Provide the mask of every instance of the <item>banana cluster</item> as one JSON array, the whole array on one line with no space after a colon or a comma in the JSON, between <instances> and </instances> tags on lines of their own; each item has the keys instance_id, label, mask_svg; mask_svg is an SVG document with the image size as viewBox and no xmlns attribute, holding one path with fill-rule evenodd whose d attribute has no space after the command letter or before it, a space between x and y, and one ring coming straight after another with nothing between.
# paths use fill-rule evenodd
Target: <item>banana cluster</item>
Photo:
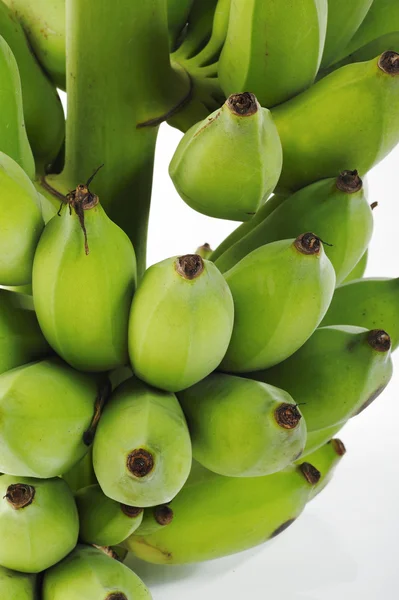
<instances>
[{"instance_id":1,"label":"banana cluster","mask_svg":"<svg viewBox=\"0 0 399 600\"><path fill-rule=\"evenodd\" d=\"M170 165L170 175L179 195L193 209L211 217L242 222L213 252L207 243L194 253L169 257L140 273L132 240L110 217L94 190L96 172L87 182L73 181L74 189L55 192L46 176L62 169L65 121L56 88L65 89L67 22L74 4L64 0L4 0L0 5L0 456L0 597L27 600L150 600L146 585L122 563L128 551L149 563L176 564L204 561L239 552L269 540L288 528L329 481L346 450L336 433L380 396L392 377L392 353L399 345L399 279L364 278L375 217L364 178L399 142L399 74L399 10L394 0L299 0L288 5L274 0L170 0L163 4L173 73L184 73L191 86L186 100L163 117L184 132Z\"/></svg>"}]
</instances>

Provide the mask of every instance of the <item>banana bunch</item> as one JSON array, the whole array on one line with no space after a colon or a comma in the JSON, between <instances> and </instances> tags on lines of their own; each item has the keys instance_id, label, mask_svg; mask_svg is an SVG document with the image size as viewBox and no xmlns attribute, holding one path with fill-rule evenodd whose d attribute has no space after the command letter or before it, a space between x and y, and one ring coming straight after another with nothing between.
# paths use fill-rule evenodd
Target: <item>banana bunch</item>
<instances>
[{"instance_id":1,"label":"banana bunch","mask_svg":"<svg viewBox=\"0 0 399 600\"><path fill-rule=\"evenodd\" d=\"M31 600L151 600L150 591L123 562L129 552L146 562L167 565L198 562L226 556L266 542L286 530L329 483L346 450L337 433L382 394L393 376L392 354L399 345L399 278L365 277L376 212L368 191L367 173L399 143L399 27L397 0L298 0L287 4L274 0L149 0L143 4L122 0L111 9L108 0L0 0L0 405L0 598ZM193 254L178 254L142 269L156 133L163 120L184 132L168 170L178 194L193 210L208 216L242 223L214 250L206 243ZM106 36L112 74L95 62ZM56 88L67 88L68 116L65 144L65 121ZM179 101L159 116L165 95ZM121 74L122 58L133 72ZM140 57L130 47L146 47ZM141 232L140 243L130 232ZM132 121L121 123L121 113Z\"/></svg>"}]
</instances>

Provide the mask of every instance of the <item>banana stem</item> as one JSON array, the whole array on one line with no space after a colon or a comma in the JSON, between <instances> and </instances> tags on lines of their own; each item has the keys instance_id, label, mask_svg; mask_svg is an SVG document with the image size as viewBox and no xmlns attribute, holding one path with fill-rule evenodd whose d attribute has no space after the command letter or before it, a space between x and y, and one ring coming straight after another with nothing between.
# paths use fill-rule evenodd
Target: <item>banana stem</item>
<instances>
[{"instance_id":1,"label":"banana stem","mask_svg":"<svg viewBox=\"0 0 399 600\"><path fill-rule=\"evenodd\" d=\"M170 61L167 22L166 0L84 0L66 0L67 22L67 81L68 109L65 168L61 174L47 178L47 183L62 193L74 189L78 183L86 182L99 165L105 164L92 183L92 187L111 219L124 229L134 243L140 274L145 270L146 241L152 183L154 156L158 125L181 107L190 95L190 81L185 71L172 67Z\"/></svg>"}]
</instances>

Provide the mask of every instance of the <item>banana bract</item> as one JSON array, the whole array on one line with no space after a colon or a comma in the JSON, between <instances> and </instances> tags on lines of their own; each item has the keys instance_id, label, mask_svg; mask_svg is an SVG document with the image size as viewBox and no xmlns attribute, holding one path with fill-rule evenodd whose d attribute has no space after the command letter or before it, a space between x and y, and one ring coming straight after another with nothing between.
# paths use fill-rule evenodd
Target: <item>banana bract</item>
<instances>
[{"instance_id":1,"label":"banana bract","mask_svg":"<svg viewBox=\"0 0 399 600\"><path fill-rule=\"evenodd\" d=\"M29 178L16 161L0 151L0 184L1 188L0 203L0 285L11 286L25 285L31 282L32 276L33 259L40 236L44 227L44 223L41 215L40 204L36 190Z\"/></svg>"},{"instance_id":2,"label":"banana bract","mask_svg":"<svg viewBox=\"0 0 399 600\"><path fill-rule=\"evenodd\" d=\"M21 0L2 0L13 11L22 25L35 54L56 85L64 91L66 87L66 61L65 0Z\"/></svg>"},{"instance_id":3,"label":"banana bract","mask_svg":"<svg viewBox=\"0 0 399 600\"><path fill-rule=\"evenodd\" d=\"M319 81L307 91L272 111L282 142L284 158L282 174L277 188L279 192L299 189L315 181L332 176L351 165L355 166L361 175L367 172L390 152L399 141L399 113L391 108L396 103L399 92L399 64L398 55L390 50L377 58L367 62L352 64L341 68Z\"/></svg>"},{"instance_id":4,"label":"banana bract","mask_svg":"<svg viewBox=\"0 0 399 600\"><path fill-rule=\"evenodd\" d=\"M221 475L236 477L253 477L267 475L281 470L298 458L306 444L306 426L301 414L292 397L281 389L258 382L219 373L214 373L201 382L178 395L190 429L194 458L208 469Z\"/></svg>"},{"instance_id":5,"label":"banana bract","mask_svg":"<svg viewBox=\"0 0 399 600\"><path fill-rule=\"evenodd\" d=\"M40 326L48 342L61 357L75 368L85 371L106 371L128 362L128 344L127 335L129 312L136 281L136 261L133 247L127 235L109 219L98 201L98 197L91 194L86 186L80 186L69 201L71 210L67 206L46 225L35 255L33 270L33 292L35 308Z\"/></svg>"},{"instance_id":6,"label":"banana bract","mask_svg":"<svg viewBox=\"0 0 399 600\"><path fill-rule=\"evenodd\" d=\"M106 496L129 506L145 507L159 505L170 501L179 491L188 477L191 465L191 443L185 417L175 396L150 387L136 379L132 378L120 386L113 394L103 413L95 436L93 452L93 464L98 481Z\"/></svg>"},{"instance_id":7,"label":"banana bract","mask_svg":"<svg viewBox=\"0 0 399 600\"><path fill-rule=\"evenodd\" d=\"M62 106L56 90L40 67L27 40L24 32L16 16L1 1L0 6L0 34L10 46L17 62L21 80L24 116L29 140L34 155L40 166L45 167L54 160L57 156L64 138L65 121Z\"/></svg>"},{"instance_id":8,"label":"banana bract","mask_svg":"<svg viewBox=\"0 0 399 600\"><path fill-rule=\"evenodd\" d=\"M342 48L346 47L349 42L356 32L366 16L374 0L352 0L350 3L345 0L328 0L328 17L327 32L321 66L323 68L329 65L335 58Z\"/></svg>"},{"instance_id":9,"label":"banana bract","mask_svg":"<svg viewBox=\"0 0 399 600\"><path fill-rule=\"evenodd\" d=\"M39 595L36 577L34 574L26 574L7 569L0 566L0 597L9 600L39 600Z\"/></svg>"},{"instance_id":10,"label":"banana bract","mask_svg":"<svg viewBox=\"0 0 399 600\"><path fill-rule=\"evenodd\" d=\"M308 432L316 431L346 422L350 418L365 408L382 393L392 377L391 343L389 336L385 331L379 330L369 331L363 328L347 326L332 326L317 329L305 345L287 360L266 371L252 373L251 377L277 386L284 385L286 389L300 406L306 421Z\"/></svg>"},{"instance_id":11,"label":"banana bract","mask_svg":"<svg viewBox=\"0 0 399 600\"><path fill-rule=\"evenodd\" d=\"M323 320L321 325L353 325L370 329L380 328L388 332L391 338L393 351L399 346L399 278L394 279L382 278L373 278L350 282L337 288L334 294L330 307Z\"/></svg>"},{"instance_id":12,"label":"banana bract","mask_svg":"<svg viewBox=\"0 0 399 600\"><path fill-rule=\"evenodd\" d=\"M11 475L50 478L66 472L86 454L88 448L84 441L84 434L90 429L98 393L98 382L91 376L77 372L57 358L34 363L8 371L0 376L0 471Z\"/></svg>"},{"instance_id":13,"label":"banana bract","mask_svg":"<svg viewBox=\"0 0 399 600\"><path fill-rule=\"evenodd\" d=\"M167 259L151 267L145 274L133 300L129 324L129 353L133 368L138 377L153 386L170 391L176 392L189 387L210 374L220 363L226 351L231 338L234 316L234 307L231 293L225 280L215 265L197 255L187 255L182 257Z\"/></svg>"},{"instance_id":14,"label":"banana bract","mask_svg":"<svg viewBox=\"0 0 399 600\"><path fill-rule=\"evenodd\" d=\"M220 367L222 371L242 373L266 368L284 360L302 346L317 327L327 310L333 294L335 285L335 273L330 261L325 254L321 241L315 235L308 233L300 236L295 240L285 240L272 243L255 250L224 275L234 298L235 316L234 327L230 345Z\"/></svg>"},{"instance_id":15,"label":"banana bract","mask_svg":"<svg viewBox=\"0 0 399 600\"><path fill-rule=\"evenodd\" d=\"M57 478L46 480L27 478L14 477L4 475L0 476L0 524L2 535L2 542L0 548L0 564L8 568L29 573L37 573L46 569L60 561L75 547L78 537L79 525L78 514L73 496L66 483L61 479Z\"/></svg>"},{"instance_id":16,"label":"banana bract","mask_svg":"<svg viewBox=\"0 0 399 600\"><path fill-rule=\"evenodd\" d=\"M15 160L30 178L34 180L35 174L35 167L33 155L29 143L25 127L22 98L21 82L17 64L13 54L8 44L0 34L0 79L1 83L0 102L0 151Z\"/></svg>"},{"instance_id":17,"label":"banana bract","mask_svg":"<svg viewBox=\"0 0 399 600\"><path fill-rule=\"evenodd\" d=\"M74 551L60 563L47 571L44 576L41 600L151 600L151 594L138 576L120 562L108 556L100 550L89 546L78 545Z\"/></svg>"},{"instance_id":18,"label":"banana bract","mask_svg":"<svg viewBox=\"0 0 399 600\"><path fill-rule=\"evenodd\" d=\"M367 198L357 171L344 171L338 178L326 179L310 185L289 197L265 219L214 262L223 273L231 268L250 252L263 245L280 240L298 236L302 231L313 231L325 242L324 249L334 268L338 285L347 276L363 255L370 241L373 230L373 222L372 211L368 203Z\"/></svg>"},{"instance_id":19,"label":"banana bract","mask_svg":"<svg viewBox=\"0 0 399 600\"><path fill-rule=\"evenodd\" d=\"M253 94L246 93L231 96L222 107L204 120L191 128L182 139L170 164L169 173L178 192L188 205L200 212L209 216L231 220L248 221L265 201L277 184L282 168L282 153L280 140L270 112L260 106Z\"/></svg>"},{"instance_id":20,"label":"banana bract","mask_svg":"<svg viewBox=\"0 0 399 600\"><path fill-rule=\"evenodd\" d=\"M262 106L271 107L281 103L294 96L312 84L320 65L325 39L327 23L327 0L297 0L287 5L277 0L236 0L232 3L226 43L223 48L219 65L219 79L226 95L249 90L255 94Z\"/></svg>"},{"instance_id":21,"label":"banana bract","mask_svg":"<svg viewBox=\"0 0 399 600\"><path fill-rule=\"evenodd\" d=\"M293 523L305 507L313 487L320 480L320 473L310 464L306 463L300 467L290 466L275 474L263 477L247 478L231 478L215 474L195 465L188 481L172 504L174 516L172 523L164 528L146 536L133 535L124 542L127 549L139 558L148 562L160 564L179 564L205 561L239 552L260 544L277 535Z\"/></svg>"},{"instance_id":22,"label":"banana bract","mask_svg":"<svg viewBox=\"0 0 399 600\"><path fill-rule=\"evenodd\" d=\"M79 514L80 528L79 537L82 542L89 544L94 544L100 546L106 546L117 545L122 542L136 530L141 524L143 517L143 509L139 508L135 508L116 502L104 495L99 485L92 485L79 490L75 495L75 498Z\"/></svg>"},{"instance_id":23,"label":"banana bract","mask_svg":"<svg viewBox=\"0 0 399 600\"><path fill-rule=\"evenodd\" d=\"M33 361L37 360L50 353L50 349L40 330L34 311L24 308L21 304L18 294L0 289L0 374Z\"/></svg>"}]
</instances>

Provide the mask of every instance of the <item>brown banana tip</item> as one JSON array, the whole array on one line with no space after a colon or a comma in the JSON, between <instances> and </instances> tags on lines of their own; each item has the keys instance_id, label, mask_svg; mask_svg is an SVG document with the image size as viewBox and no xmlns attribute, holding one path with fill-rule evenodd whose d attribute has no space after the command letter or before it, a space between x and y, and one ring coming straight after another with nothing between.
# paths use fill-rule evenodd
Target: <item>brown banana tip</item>
<instances>
[{"instance_id":1,"label":"brown banana tip","mask_svg":"<svg viewBox=\"0 0 399 600\"><path fill-rule=\"evenodd\" d=\"M134 476L138 478L142 478L146 476L153 470L154 466L154 459L151 453L144 449L140 448L132 451L127 458L127 467L130 473Z\"/></svg>"},{"instance_id":2,"label":"brown banana tip","mask_svg":"<svg viewBox=\"0 0 399 600\"><path fill-rule=\"evenodd\" d=\"M371 330L368 335L367 340L368 343L375 351L384 353L387 352L391 349L391 339L388 333L383 330Z\"/></svg>"},{"instance_id":3,"label":"brown banana tip","mask_svg":"<svg viewBox=\"0 0 399 600\"><path fill-rule=\"evenodd\" d=\"M293 429L297 427L302 417L300 412L295 404L282 403L275 411L275 417L277 422L280 427L287 429Z\"/></svg>"},{"instance_id":4,"label":"brown banana tip","mask_svg":"<svg viewBox=\"0 0 399 600\"><path fill-rule=\"evenodd\" d=\"M313 485L317 484L321 477L321 473L312 465L310 463L304 462L299 467L300 470L307 481L312 485Z\"/></svg>"},{"instance_id":5,"label":"brown banana tip","mask_svg":"<svg viewBox=\"0 0 399 600\"><path fill-rule=\"evenodd\" d=\"M308 255L319 255L321 248L321 239L314 234L309 232L301 235L295 240L294 244L297 250L303 254Z\"/></svg>"},{"instance_id":6,"label":"brown banana tip","mask_svg":"<svg viewBox=\"0 0 399 600\"><path fill-rule=\"evenodd\" d=\"M35 487L26 484L19 483L8 486L5 498L14 510L22 509L28 506L33 502L35 495Z\"/></svg>"},{"instance_id":7,"label":"brown banana tip","mask_svg":"<svg viewBox=\"0 0 399 600\"><path fill-rule=\"evenodd\" d=\"M124 593L120 592L112 592L112 593L107 595L104 600L128 600L127 596Z\"/></svg>"},{"instance_id":8,"label":"brown banana tip","mask_svg":"<svg viewBox=\"0 0 399 600\"><path fill-rule=\"evenodd\" d=\"M183 278L188 280L192 280L198 277L204 270L204 262L201 256L197 254L192 254L178 257L175 264L176 270Z\"/></svg>"},{"instance_id":9,"label":"brown banana tip","mask_svg":"<svg viewBox=\"0 0 399 600\"><path fill-rule=\"evenodd\" d=\"M231 95L227 100L226 103L228 107L232 113L238 116L252 116L258 112L258 102L255 95L252 93L246 92L244 93Z\"/></svg>"},{"instance_id":10,"label":"brown banana tip","mask_svg":"<svg viewBox=\"0 0 399 600\"><path fill-rule=\"evenodd\" d=\"M399 75L399 54L390 50L383 53L379 58L378 63L378 67L385 73L392 76L396 76Z\"/></svg>"},{"instance_id":11,"label":"brown banana tip","mask_svg":"<svg viewBox=\"0 0 399 600\"><path fill-rule=\"evenodd\" d=\"M357 170L352 171L350 170L346 170L341 172L336 181L336 187L342 192L350 194L358 192L362 189L363 185L362 179L360 177Z\"/></svg>"},{"instance_id":12,"label":"brown banana tip","mask_svg":"<svg viewBox=\"0 0 399 600\"><path fill-rule=\"evenodd\" d=\"M333 439L329 442L332 446L337 455L341 457L345 455L346 453L346 448L343 442L339 439L335 438L336 439Z\"/></svg>"},{"instance_id":13,"label":"brown banana tip","mask_svg":"<svg viewBox=\"0 0 399 600\"><path fill-rule=\"evenodd\" d=\"M160 505L154 509L154 517L157 523L162 526L166 526L172 522L174 516L174 512L169 506L165 505Z\"/></svg>"},{"instance_id":14,"label":"brown banana tip","mask_svg":"<svg viewBox=\"0 0 399 600\"><path fill-rule=\"evenodd\" d=\"M124 504L120 504L121 511L128 517L131 518L135 518L140 515L143 511L144 509L142 508L129 506Z\"/></svg>"}]
</instances>

